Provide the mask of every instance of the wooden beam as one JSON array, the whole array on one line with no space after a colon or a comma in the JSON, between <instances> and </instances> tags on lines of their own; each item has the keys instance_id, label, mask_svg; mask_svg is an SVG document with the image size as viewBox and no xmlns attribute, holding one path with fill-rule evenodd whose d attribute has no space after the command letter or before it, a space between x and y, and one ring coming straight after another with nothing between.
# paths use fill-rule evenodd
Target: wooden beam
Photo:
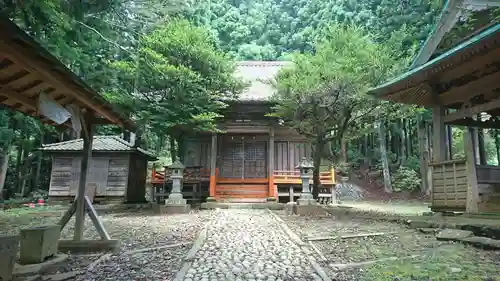
<instances>
[{"instance_id":1,"label":"wooden beam","mask_svg":"<svg viewBox=\"0 0 500 281\"><path fill-rule=\"evenodd\" d=\"M211 197L215 197L216 174L216 169L217 149L217 134L213 133L215 134L212 134L211 142L211 146L210 167L210 175L209 192L209 196Z\"/></svg>"},{"instance_id":2,"label":"wooden beam","mask_svg":"<svg viewBox=\"0 0 500 281\"><path fill-rule=\"evenodd\" d=\"M468 119L461 119L450 122L447 123L447 124L459 126L475 127L479 128L483 128L500 129L500 120L497 121L493 120L488 120L484 121L474 120L470 118L466 118Z\"/></svg>"},{"instance_id":3,"label":"wooden beam","mask_svg":"<svg viewBox=\"0 0 500 281\"><path fill-rule=\"evenodd\" d=\"M24 106L36 112L38 112L38 106L36 102L27 98L22 94L17 92L8 86L6 85L0 85L0 95L12 100L23 105Z\"/></svg>"},{"instance_id":4,"label":"wooden beam","mask_svg":"<svg viewBox=\"0 0 500 281\"><path fill-rule=\"evenodd\" d=\"M91 98L87 97L88 93L84 90L75 85L70 85L74 83L74 82L67 83L69 78L56 71L48 71L54 67L45 62L40 60L37 56L28 52L22 52L20 47L16 47L10 44L6 41L0 41L0 48L5 55L8 58L16 63L20 64L35 75L40 76L42 80L46 81L53 86L61 89L100 115L119 125L123 126L123 123L111 113L95 103L91 101Z\"/></svg>"},{"instance_id":5,"label":"wooden beam","mask_svg":"<svg viewBox=\"0 0 500 281\"><path fill-rule=\"evenodd\" d=\"M485 67L483 66L490 64L495 61L497 61L500 57L500 48L496 48L482 55L475 55L473 59L470 59L465 62L460 63L459 65L448 68L443 72L438 74L440 82L444 83L448 82L454 78L462 76L467 73L472 73L476 71L479 71Z\"/></svg>"},{"instance_id":6,"label":"wooden beam","mask_svg":"<svg viewBox=\"0 0 500 281\"><path fill-rule=\"evenodd\" d=\"M438 95L439 100L442 105L448 105L453 104L459 102L465 102L469 100L474 97L484 93L488 93L495 89L500 87L500 70L491 74L482 77L465 85L457 87L452 88L445 92Z\"/></svg>"},{"instance_id":7,"label":"wooden beam","mask_svg":"<svg viewBox=\"0 0 500 281\"><path fill-rule=\"evenodd\" d=\"M427 62L430 58L438 46L444 36L454 25L457 21L461 13L461 7L464 1L465 0L448 0L448 1L442 12L436 27L429 36L420 51L416 58L413 62L411 68L415 68Z\"/></svg>"},{"instance_id":8,"label":"wooden beam","mask_svg":"<svg viewBox=\"0 0 500 281\"><path fill-rule=\"evenodd\" d=\"M274 128L272 124L271 124L269 128L269 138L268 159L268 170L269 186L268 185L269 192L269 197L275 197L277 200L278 198L277 194L274 194L274 177L273 179L274 171L274 147L275 141Z\"/></svg>"},{"instance_id":9,"label":"wooden beam","mask_svg":"<svg viewBox=\"0 0 500 281\"><path fill-rule=\"evenodd\" d=\"M473 116L478 115L483 112L487 112L496 109L500 108L500 98L484 103L467 108L460 109L454 112L450 113L444 117L444 122L446 123L450 123L457 120L466 118L470 118Z\"/></svg>"},{"instance_id":10,"label":"wooden beam","mask_svg":"<svg viewBox=\"0 0 500 281\"><path fill-rule=\"evenodd\" d=\"M83 138L83 153L81 161L79 182L77 195L76 200L75 223L74 235L73 240L78 241L82 240L83 236L84 229L85 209L85 192L87 180L87 175L91 161L92 153L92 144L93 140L92 125L88 117L89 113L85 112L80 118L85 122L82 122L82 130L85 132Z\"/></svg>"}]
</instances>

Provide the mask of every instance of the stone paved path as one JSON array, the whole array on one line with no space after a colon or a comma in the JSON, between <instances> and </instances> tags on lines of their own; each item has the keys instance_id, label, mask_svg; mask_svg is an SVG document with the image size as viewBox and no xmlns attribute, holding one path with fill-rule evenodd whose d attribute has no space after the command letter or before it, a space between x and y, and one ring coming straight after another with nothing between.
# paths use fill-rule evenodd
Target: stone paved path
<instances>
[{"instance_id":1,"label":"stone paved path","mask_svg":"<svg viewBox=\"0 0 500 281\"><path fill-rule=\"evenodd\" d=\"M265 210L218 210L208 225L207 238L197 253L193 262L184 277L184 281L258 281L262 280L273 281L306 280L317 281L323 280L316 273L306 255L298 245L294 244L280 226L279 222Z\"/></svg>"}]
</instances>

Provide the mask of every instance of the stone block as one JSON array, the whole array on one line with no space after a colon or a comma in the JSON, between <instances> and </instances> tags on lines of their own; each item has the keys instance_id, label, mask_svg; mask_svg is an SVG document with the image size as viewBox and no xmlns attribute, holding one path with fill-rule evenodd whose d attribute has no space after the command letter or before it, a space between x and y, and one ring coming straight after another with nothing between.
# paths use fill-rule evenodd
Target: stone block
<instances>
[{"instance_id":1,"label":"stone block","mask_svg":"<svg viewBox=\"0 0 500 281\"><path fill-rule=\"evenodd\" d=\"M409 227L413 229L424 228L439 228L440 226L439 224L431 221L419 220L408 220L407 223Z\"/></svg>"},{"instance_id":2,"label":"stone block","mask_svg":"<svg viewBox=\"0 0 500 281\"><path fill-rule=\"evenodd\" d=\"M0 239L0 280L8 281L12 280L13 276L13 272L18 249L19 241L19 236L2 236Z\"/></svg>"},{"instance_id":3,"label":"stone block","mask_svg":"<svg viewBox=\"0 0 500 281\"><path fill-rule=\"evenodd\" d=\"M318 203L315 199L311 198L299 198L296 203L298 204L296 205L318 205Z\"/></svg>"},{"instance_id":4,"label":"stone block","mask_svg":"<svg viewBox=\"0 0 500 281\"><path fill-rule=\"evenodd\" d=\"M457 241L457 240L473 236L474 235L472 231L461 230L455 229L443 229L436 235L437 240L446 241Z\"/></svg>"},{"instance_id":5,"label":"stone block","mask_svg":"<svg viewBox=\"0 0 500 281\"><path fill-rule=\"evenodd\" d=\"M168 214L186 214L190 212L191 210L191 209L190 205L167 204L164 207L164 212Z\"/></svg>"},{"instance_id":6,"label":"stone block","mask_svg":"<svg viewBox=\"0 0 500 281\"><path fill-rule=\"evenodd\" d=\"M284 208L286 216L287 215L292 215L296 213L295 207L296 209L296 203L294 202L287 202L289 203L285 204Z\"/></svg>"},{"instance_id":7,"label":"stone block","mask_svg":"<svg viewBox=\"0 0 500 281\"><path fill-rule=\"evenodd\" d=\"M500 250L500 240L497 240L486 237L472 236L468 237L462 238L457 239L457 241L472 245L479 248L486 250Z\"/></svg>"},{"instance_id":8,"label":"stone block","mask_svg":"<svg viewBox=\"0 0 500 281\"><path fill-rule=\"evenodd\" d=\"M57 253L58 245L58 241L60 237L60 225L51 225L49 226L43 226L32 228L22 229L20 235L20 264L26 264L41 263L47 258L53 256Z\"/></svg>"},{"instance_id":9,"label":"stone block","mask_svg":"<svg viewBox=\"0 0 500 281\"><path fill-rule=\"evenodd\" d=\"M72 240L59 240L59 251L63 252L78 253L82 253L103 252L110 251L115 252L120 250L120 240L82 240L78 241Z\"/></svg>"},{"instance_id":10,"label":"stone block","mask_svg":"<svg viewBox=\"0 0 500 281\"><path fill-rule=\"evenodd\" d=\"M322 216L329 215L329 212L322 206L318 204L316 205L301 205L297 204L294 209L296 211L294 212L296 215L305 216Z\"/></svg>"}]
</instances>

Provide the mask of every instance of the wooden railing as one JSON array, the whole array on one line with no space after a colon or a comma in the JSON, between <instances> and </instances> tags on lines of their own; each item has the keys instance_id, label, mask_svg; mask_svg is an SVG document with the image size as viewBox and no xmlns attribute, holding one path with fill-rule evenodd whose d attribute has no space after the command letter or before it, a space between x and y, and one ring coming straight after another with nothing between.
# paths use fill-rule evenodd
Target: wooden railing
<instances>
[{"instance_id":1,"label":"wooden railing","mask_svg":"<svg viewBox=\"0 0 500 281\"><path fill-rule=\"evenodd\" d=\"M210 170L196 167L187 167L184 171L184 182L189 181L208 181L210 177ZM165 179L165 174L168 178L170 176L170 172L166 167L162 170L157 170L153 164L153 167L151 177L151 184L158 184L163 183Z\"/></svg>"},{"instance_id":2,"label":"wooden railing","mask_svg":"<svg viewBox=\"0 0 500 281\"><path fill-rule=\"evenodd\" d=\"M293 171L287 170L278 170L273 172L273 178L274 184L296 184L301 185L302 181L300 177L300 170L294 170ZM320 172L320 183L323 185L335 185L335 174L333 169L329 170L331 171ZM312 185L313 181L311 178L310 182Z\"/></svg>"}]
</instances>

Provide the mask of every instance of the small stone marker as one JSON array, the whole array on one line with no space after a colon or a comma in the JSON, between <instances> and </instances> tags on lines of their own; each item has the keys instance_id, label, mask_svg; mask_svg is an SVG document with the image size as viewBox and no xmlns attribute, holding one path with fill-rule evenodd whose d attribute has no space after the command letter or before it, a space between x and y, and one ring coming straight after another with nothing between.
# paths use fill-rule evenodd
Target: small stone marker
<instances>
[{"instance_id":1,"label":"small stone marker","mask_svg":"<svg viewBox=\"0 0 500 281\"><path fill-rule=\"evenodd\" d=\"M3 280L7 281L12 280L15 261L17 254L19 242L19 236L4 236L0 238L0 280Z\"/></svg>"},{"instance_id":2,"label":"small stone marker","mask_svg":"<svg viewBox=\"0 0 500 281\"><path fill-rule=\"evenodd\" d=\"M21 238L20 261L21 264L26 264L41 263L47 258L53 256L57 253L58 245L58 241L60 237L60 225L52 225L50 226L44 226L26 229L21 230Z\"/></svg>"},{"instance_id":3,"label":"small stone marker","mask_svg":"<svg viewBox=\"0 0 500 281\"><path fill-rule=\"evenodd\" d=\"M437 236L436 235L437 240L446 241L453 241L473 236L474 235L472 231L461 230L453 229L444 229L439 232Z\"/></svg>"}]
</instances>

